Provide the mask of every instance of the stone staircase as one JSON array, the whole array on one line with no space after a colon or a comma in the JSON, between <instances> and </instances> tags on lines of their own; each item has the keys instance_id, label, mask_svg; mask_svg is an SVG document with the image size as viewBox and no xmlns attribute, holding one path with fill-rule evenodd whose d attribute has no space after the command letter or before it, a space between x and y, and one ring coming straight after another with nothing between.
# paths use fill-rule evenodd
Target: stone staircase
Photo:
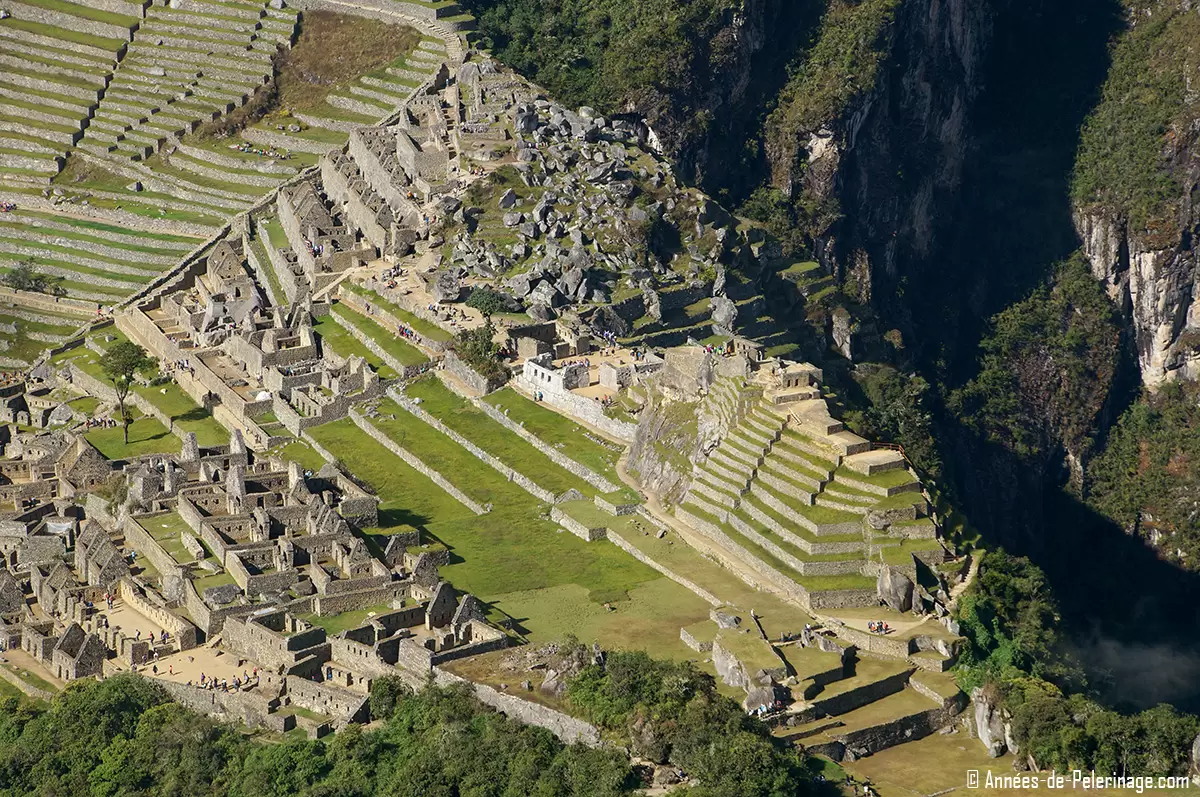
<instances>
[{"instance_id":1,"label":"stone staircase","mask_svg":"<svg viewBox=\"0 0 1200 797\"><path fill-rule=\"evenodd\" d=\"M882 571L892 568L917 581L917 559L933 567L946 559L919 482L908 469L900 452L872 448L869 442L846 430L841 422L831 417L822 398L777 405L765 401L756 387L737 380L719 380L706 399L706 410L727 432L702 462L696 464L688 491L676 511L676 517L712 539L742 561L779 581L785 592L809 608L876 605L878 598L874 584Z\"/></svg>"},{"instance_id":2,"label":"stone staircase","mask_svg":"<svg viewBox=\"0 0 1200 797\"><path fill-rule=\"evenodd\" d=\"M10 16L0 21L0 175L3 179L46 186L61 169L67 152L83 136L93 113L108 86L114 66L127 47L130 31L137 28L141 9L130 2L128 16L94 10L87 3L66 1L47 5L37 2L4 5Z\"/></svg>"},{"instance_id":3,"label":"stone staircase","mask_svg":"<svg viewBox=\"0 0 1200 797\"><path fill-rule=\"evenodd\" d=\"M296 12L271 9L266 2L217 2L213 0L193 0L183 9L172 7L163 0L154 0L118 67L79 149L130 161L144 161L158 152L167 141L195 130L199 125L241 106L259 88L272 79L272 58L278 47L290 45L296 22Z\"/></svg>"}]
</instances>

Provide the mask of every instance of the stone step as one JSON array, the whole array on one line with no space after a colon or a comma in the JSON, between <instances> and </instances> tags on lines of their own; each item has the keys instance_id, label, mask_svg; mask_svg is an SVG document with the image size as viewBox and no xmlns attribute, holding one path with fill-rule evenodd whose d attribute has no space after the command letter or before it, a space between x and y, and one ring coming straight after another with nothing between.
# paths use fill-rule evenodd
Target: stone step
<instances>
[{"instance_id":1,"label":"stone step","mask_svg":"<svg viewBox=\"0 0 1200 797\"><path fill-rule=\"evenodd\" d=\"M326 97L326 102L333 107L359 114L375 119L379 119L389 114L389 109L370 102L339 95L331 94Z\"/></svg>"},{"instance_id":2,"label":"stone step","mask_svg":"<svg viewBox=\"0 0 1200 797\"><path fill-rule=\"evenodd\" d=\"M748 480L753 473L754 465L731 457L719 448L711 452L708 459L710 467L742 477Z\"/></svg>"},{"instance_id":3,"label":"stone step","mask_svg":"<svg viewBox=\"0 0 1200 797\"><path fill-rule=\"evenodd\" d=\"M405 80L414 81L419 84L425 81L430 75L430 73L412 70L401 67L390 67L385 70L387 74Z\"/></svg>"},{"instance_id":4,"label":"stone step","mask_svg":"<svg viewBox=\"0 0 1200 797\"><path fill-rule=\"evenodd\" d=\"M395 109L404 103L407 97L407 93L400 95L374 88L370 88L362 85L354 84L349 87L350 93L356 96L389 104Z\"/></svg>"}]
</instances>

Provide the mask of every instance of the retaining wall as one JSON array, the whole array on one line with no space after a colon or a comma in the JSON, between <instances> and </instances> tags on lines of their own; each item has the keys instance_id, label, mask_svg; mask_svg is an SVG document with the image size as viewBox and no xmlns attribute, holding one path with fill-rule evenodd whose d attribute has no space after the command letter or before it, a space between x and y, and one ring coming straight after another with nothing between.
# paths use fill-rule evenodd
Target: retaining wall
<instances>
[{"instance_id":1,"label":"retaining wall","mask_svg":"<svg viewBox=\"0 0 1200 797\"><path fill-rule=\"evenodd\" d=\"M638 560L654 569L673 581L679 584L713 606L723 605L723 601L697 584L675 573L643 553L618 534L609 529L605 537L615 545Z\"/></svg>"},{"instance_id":2,"label":"retaining wall","mask_svg":"<svg viewBox=\"0 0 1200 797\"><path fill-rule=\"evenodd\" d=\"M423 410L398 390L392 389L389 394L397 404L416 417L457 443L474 456L500 473L508 480L543 502L553 504L556 496L550 491L540 486L482 449L460 434L451 429L439 420Z\"/></svg>"},{"instance_id":3,"label":"retaining wall","mask_svg":"<svg viewBox=\"0 0 1200 797\"><path fill-rule=\"evenodd\" d=\"M472 403L491 418L520 436L558 465L583 479L602 492L609 493L617 491L619 487L589 468L571 459L511 419L502 411L481 399L473 398ZM624 512L610 510L601 506L614 514L627 514ZM599 506L601 498L597 497L596 501Z\"/></svg>"},{"instance_id":4,"label":"retaining wall","mask_svg":"<svg viewBox=\"0 0 1200 797\"><path fill-rule=\"evenodd\" d=\"M489 686L473 683L440 668L434 668L434 683L443 686L465 684L473 690L477 699L515 720L525 724L545 728L567 744L581 743L589 747L598 747L600 743L600 734L597 728L585 722L548 707L499 691Z\"/></svg>"},{"instance_id":5,"label":"retaining wall","mask_svg":"<svg viewBox=\"0 0 1200 797\"><path fill-rule=\"evenodd\" d=\"M607 436L625 443L632 443L636 437L637 425L611 418L604 414L602 405L597 401L577 395L569 391L561 391L545 390L545 386L539 386L520 375L513 380L513 385L528 397L540 390L542 394L541 402L559 410L584 422Z\"/></svg>"},{"instance_id":6,"label":"retaining wall","mask_svg":"<svg viewBox=\"0 0 1200 797\"><path fill-rule=\"evenodd\" d=\"M463 493L438 472L426 465L417 457L400 446L393 440L375 427L353 407L348 414L358 427L414 469L431 479L434 483L477 515L485 514L486 510Z\"/></svg>"}]
</instances>

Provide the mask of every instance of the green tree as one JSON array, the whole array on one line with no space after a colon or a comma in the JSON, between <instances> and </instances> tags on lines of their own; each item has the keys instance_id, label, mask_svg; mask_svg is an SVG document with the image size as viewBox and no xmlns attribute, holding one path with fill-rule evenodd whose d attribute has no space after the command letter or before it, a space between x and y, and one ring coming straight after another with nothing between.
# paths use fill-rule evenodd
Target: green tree
<instances>
[{"instance_id":1,"label":"green tree","mask_svg":"<svg viewBox=\"0 0 1200 797\"><path fill-rule=\"evenodd\" d=\"M66 292L62 285L64 281L62 277L46 275L39 272L35 269L32 260L24 260L0 278L4 285L15 290L49 294L55 296L63 296Z\"/></svg>"},{"instance_id":2,"label":"green tree","mask_svg":"<svg viewBox=\"0 0 1200 797\"><path fill-rule=\"evenodd\" d=\"M494 342L495 328L489 317L484 325L473 329L465 329L459 333L454 349L460 358L481 375L487 378L499 377L504 374L504 368L499 356L500 346Z\"/></svg>"},{"instance_id":3,"label":"green tree","mask_svg":"<svg viewBox=\"0 0 1200 797\"><path fill-rule=\"evenodd\" d=\"M403 700L412 695L412 691L400 678L393 676L377 678L372 681L370 692L370 711L373 719L389 719L395 712L397 707Z\"/></svg>"},{"instance_id":4,"label":"green tree","mask_svg":"<svg viewBox=\"0 0 1200 797\"><path fill-rule=\"evenodd\" d=\"M110 346L100 359L100 366L113 385L117 398L122 421L124 441L128 445L128 428L131 421L125 401L132 387L135 376L138 372L147 372L157 367L157 360L147 355L142 347L129 341L121 341Z\"/></svg>"},{"instance_id":5,"label":"green tree","mask_svg":"<svg viewBox=\"0 0 1200 797\"><path fill-rule=\"evenodd\" d=\"M466 302L467 306L479 310L487 319L504 310L508 303L506 297L492 286L481 285L474 288Z\"/></svg>"}]
</instances>

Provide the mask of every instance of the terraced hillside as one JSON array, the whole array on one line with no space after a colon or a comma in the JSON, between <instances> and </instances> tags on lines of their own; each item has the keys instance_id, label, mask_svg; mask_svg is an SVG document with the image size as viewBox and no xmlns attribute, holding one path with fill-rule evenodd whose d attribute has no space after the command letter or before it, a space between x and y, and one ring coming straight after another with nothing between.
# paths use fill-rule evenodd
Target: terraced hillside
<instances>
[{"instance_id":1,"label":"terraced hillside","mask_svg":"<svg viewBox=\"0 0 1200 797\"><path fill-rule=\"evenodd\" d=\"M395 40L386 54L364 52L361 71L338 73L328 51L314 68L307 60L298 83L321 87L311 107L301 102L295 113L277 103L294 97L275 83L294 43L301 51L319 52L338 43L323 41L324 27L314 24L307 40L298 31L298 11L262 0L209 0L87 3L82 0L19 0L4 9L11 15L0 21L0 133L0 174L6 178L5 195L38 194L53 184L67 202L194 225L191 229L213 228L315 162L316 155L343 144L353 126L373 124L394 113L414 89L440 69L447 52L443 41L395 23L321 11L312 14L335 21L351 40L367 25Z\"/></svg>"},{"instance_id":2,"label":"terraced hillside","mask_svg":"<svg viewBox=\"0 0 1200 797\"><path fill-rule=\"evenodd\" d=\"M761 389L737 379L719 380L705 401L731 430L696 468L688 491L676 515L742 557L772 570L811 605L874 605L876 574L883 565L899 568L916 581L914 557L933 565L945 559L919 480L908 470L900 452L872 449L871 443L844 429L842 423L830 417L823 400L816 398L778 406L763 400Z\"/></svg>"},{"instance_id":3,"label":"terraced hillside","mask_svg":"<svg viewBox=\"0 0 1200 797\"><path fill-rule=\"evenodd\" d=\"M0 175L7 181L46 186L62 167L64 158L83 135L112 78L116 63L125 53L142 14L142 5L132 2L106 3L126 13L99 10L91 3L66 0L21 0L4 5L10 16L0 20L0 135Z\"/></svg>"},{"instance_id":4,"label":"terraced hillside","mask_svg":"<svg viewBox=\"0 0 1200 797\"><path fill-rule=\"evenodd\" d=\"M171 268L202 242L191 236L147 232L76 216L22 208L0 215L0 273L9 271L19 264L26 263L40 273L60 277L67 296L108 304L114 303L139 290Z\"/></svg>"}]
</instances>

